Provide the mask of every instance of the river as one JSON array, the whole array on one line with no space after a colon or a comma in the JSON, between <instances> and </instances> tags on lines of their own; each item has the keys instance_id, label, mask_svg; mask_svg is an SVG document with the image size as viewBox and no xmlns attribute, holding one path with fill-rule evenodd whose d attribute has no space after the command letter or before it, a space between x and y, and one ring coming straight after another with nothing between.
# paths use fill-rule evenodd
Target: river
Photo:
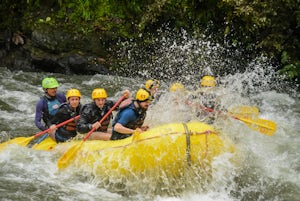
<instances>
[{"instance_id":1,"label":"river","mask_svg":"<svg viewBox=\"0 0 300 201\"><path fill-rule=\"evenodd\" d=\"M277 129L272 137L252 130L239 121L234 119L219 122L215 126L234 142L238 155L234 157L231 153L225 153L215 158L212 164L213 168L212 177L208 182L204 182L199 178L180 178L180 180L165 178L163 183L158 184L152 179L146 177L142 180L130 180L125 183L121 190L119 186L111 186L109 182L101 180L91 175L68 172L62 172L57 169L56 162L59 156L53 152L37 151L29 148L11 145L0 153L0 200L83 200L116 201L134 200L153 201L234 201L241 200L245 201L260 200L293 201L300 200L300 159L299 155L300 141L300 104L299 97L293 87L287 86L283 89L280 83L264 63L256 62L249 64L249 69L243 73L230 74L218 76L219 84L224 86L222 102L223 106L229 108L236 105L247 105L259 107L259 117L276 122ZM35 105L43 93L40 85L42 78L46 76L53 76L57 78L60 84L59 90L64 92L70 88L77 88L82 92L82 104L90 102L90 95L93 88L102 87L107 89L109 97L116 100L124 89L130 89L133 93L146 81L142 77L134 78L98 75L68 75L45 73L21 72L23 71L13 72L4 67L0 67L0 123L1 141L20 136L32 136L40 131L34 126ZM146 121L152 127L164 123L176 121L184 121L188 114L179 114L177 108L172 107L167 98L161 98L156 104L150 107ZM198 83L198 75L191 76L181 75L186 77L181 80L190 80L189 84L185 83L187 89L193 90ZM171 82L167 80L162 80L161 93L166 93Z\"/></svg>"}]
</instances>

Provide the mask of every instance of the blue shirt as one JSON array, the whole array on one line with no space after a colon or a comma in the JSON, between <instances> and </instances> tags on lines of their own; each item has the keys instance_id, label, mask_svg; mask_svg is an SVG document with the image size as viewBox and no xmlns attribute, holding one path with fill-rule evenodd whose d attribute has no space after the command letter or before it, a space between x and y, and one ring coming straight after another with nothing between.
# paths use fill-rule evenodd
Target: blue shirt
<instances>
[{"instance_id":1,"label":"blue shirt","mask_svg":"<svg viewBox=\"0 0 300 201\"><path fill-rule=\"evenodd\" d=\"M128 123L136 121L138 117L136 114L136 112L131 108L127 108L125 109L119 113L115 120L113 124L114 126L117 123L119 123L124 126L125 126L125 128Z\"/></svg>"}]
</instances>

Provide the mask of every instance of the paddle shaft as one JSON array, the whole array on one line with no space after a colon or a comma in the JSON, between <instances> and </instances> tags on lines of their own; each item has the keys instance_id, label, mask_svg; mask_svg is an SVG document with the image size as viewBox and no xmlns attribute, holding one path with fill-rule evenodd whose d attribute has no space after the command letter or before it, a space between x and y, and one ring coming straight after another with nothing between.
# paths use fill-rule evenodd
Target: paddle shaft
<instances>
[{"instance_id":1,"label":"paddle shaft","mask_svg":"<svg viewBox=\"0 0 300 201\"><path fill-rule=\"evenodd\" d=\"M257 119L246 118L238 117L230 114L226 114L233 118L241 121L245 123L246 123L247 126L253 130L257 131L263 134L270 135L270 136L273 135L276 130L276 123L271 121L257 118ZM214 111L213 109L202 106L200 106L200 108L209 112L217 112L220 114L224 114L224 112L220 111Z\"/></svg>"},{"instance_id":2,"label":"paddle shaft","mask_svg":"<svg viewBox=\"0 0 300 201\"><path fill-rule=\"evenodd\" d=\"M217 112L219 114L225 114L224 112L220 111L216 111L211 108L208 108L204 106L200 106L200 108L207 111L212 113L213 112ZM229 114L226 115L228 115L235 119L243 121L245 119L242 119L236 116Z\"/></svg>"},{"instance_id":3,"label":"paddle shaft","mask_svg":"<svg viewBox=\"0 0 300 201\"><path fill-rule=\"evenodd\" d=\"M99 122L101 124L111 113L125 98L125 96L122 96L114 105L102 118ZM96 129L97 128L92 128L89 132L84 138L83 141L86 141L90 136Z\"/></svg>"},{"instance_id":4,"label":"paddle shaft","mask_svg":"<svg viewBox=\"0 0 300 201\"><path fill-rule=\"evenodd\" d=\"M73 118L67 120L56 125L56 128L58 128L64 125L77 119L81 116L79 115L78 115ZM34 139L35 138L44 134L48 132L49 130L50 132L50 128L47 129L41 132L34 135Z\"/></svg>"}]
</instances>

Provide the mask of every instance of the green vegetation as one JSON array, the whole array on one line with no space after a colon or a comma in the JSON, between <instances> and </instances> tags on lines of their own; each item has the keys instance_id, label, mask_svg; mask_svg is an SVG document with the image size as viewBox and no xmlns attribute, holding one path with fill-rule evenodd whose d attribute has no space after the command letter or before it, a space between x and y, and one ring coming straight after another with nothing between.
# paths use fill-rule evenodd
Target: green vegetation
<instances>
[{"instance_id":1,"label":"green vegetation","mask_svg":"<svg viewBox=\"0 0 300 201\"><path fill-rule=\"evenodd\" d=\"M20 30L29 33L35 27L44 24L64 29L75 34L104 33L109 33L111 38L135 38L141 33L148 33L164 24L168 23L171 28L183 28L190 33L197 34L208 30L215 35L216 39L221 42L225 40L234 47L237 42L250 51L254 51L261 52L271 57L281 65L280 69L282 73L287 75L292 80L299 79L300 65L300 57L299 53L300 39L300 15L299 0L269 0L267 1L255 0L148 0L33 0L1 0L0 16L1 18L0 27L2 31L9 27L12 31Z\"/></svg>"}]
</instances>

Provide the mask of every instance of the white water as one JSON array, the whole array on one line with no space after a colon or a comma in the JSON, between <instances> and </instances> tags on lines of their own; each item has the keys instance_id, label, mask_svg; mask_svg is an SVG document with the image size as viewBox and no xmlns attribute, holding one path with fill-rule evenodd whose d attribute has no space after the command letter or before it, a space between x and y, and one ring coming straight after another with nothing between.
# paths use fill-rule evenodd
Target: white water
<instances>
[{"instance_id":1,"label":"white water","mask_svg":"<svg viewBox=\"0 0 300 201\"><path fill-rule=\"evenodd\" d=\"M277 122L277 130L273 136L269 136L253 131L240 121L232 119L220 120L216 122L215 127L221 130L222 134L229 137L236 145L237 154L226 153L214 159L212 176L211 180L203 182L201 176L194 175L181 178L177 180L173 178L162 178L163 182L159 183L149 177L142 180L130 179L124 182L124 186L114 186L112 182L78 172L59 172L55 164L60 155L54 152L37 151L13 145L0 152L0 200L87 200L120 201L125 200L182 201L202 201L271 200L282 200L295 201L300 199L300 159L299 155L300 141L300 112L300 103L299 98L293 88L284 88L282 83L270 68L269 64L261 59L248 64L246 72L218 76L219 84L223 87L222 105L227 108L238 105L244 105L257 106L260 110L259 117ZM42 93L40 82L45 75L54 75L61 82L60 91L65 91L72 87L80 89L83 95L82 104L89 103L91 90L96 87L105 87L108 91L110 97L117 99L121 95L120 91L126 88L135 91L146 80L141 78L133 79L122 77L97 75L91 76L67 76L59 74L11 72L5 68L0 68L0 131L2 140L18 136L30 136L39 132L33 123L34 119L35 105ZM192 111L186 111L184 106L174 107L171 96L163 95L159 101L150 108L146 122L153 126L164 123L194 118ZM184 75L178 80L185 81L186 88L192 90L198 85L200 74ZM167 80L162 80L162 93L166 92L168 87L171 83ZM184 49L187 53L190 49L185 43ZM170 62L166 62L165 68L169 68ZM183 74L188 74L186 68ZM177 44L176 49L182 48Z\"/></svg>"}]
</instances>

